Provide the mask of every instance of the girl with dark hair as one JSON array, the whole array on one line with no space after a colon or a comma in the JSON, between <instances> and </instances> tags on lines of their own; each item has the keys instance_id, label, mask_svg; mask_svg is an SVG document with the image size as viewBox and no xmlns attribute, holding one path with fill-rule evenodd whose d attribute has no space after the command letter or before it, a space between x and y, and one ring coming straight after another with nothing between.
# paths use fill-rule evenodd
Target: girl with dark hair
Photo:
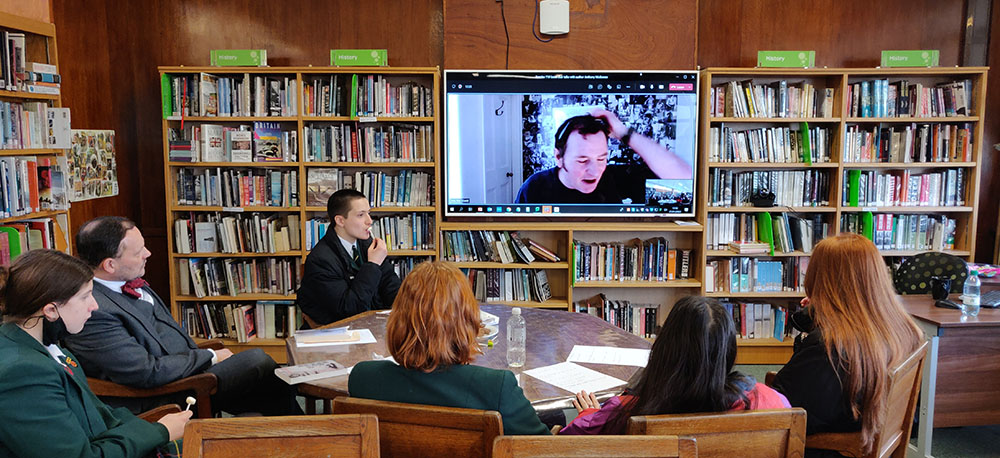
<instances>
[{"instance_id":1,"label":"girl with dark hair","mask_svg":"<svg viewBox=\"0 0 1000 458\"><path fill-rule=\"evenodd\" d=\"M4 322L0 328L0 457L145 457L182 436L184 427L191 415L190 411L167 415L154 424L137 418L124 408L112 410L93 394L75 357L56 344L66 335L78 333L97 306L92 294L92 270L81 260L56 250L33 250L17 258L10 267L0 267L0 301Z\"/></svg>"},{"instance_id":2,"label":"girl with dark hair","mask_svg":"<svg viewBox=\"0 0 1000 458\"><path fill-rule=\"evenodd\" d=\"M690 296L681 299L674 305L652 347L647 366L634 386L600 406L593 394L581 391L573 402L580 414L558 434L624 434L628 417L640 415L674 414L779 408L788 408L789 404L785 397L750 377L733 370L737 350L735 325L725 308L714 300L698 296Z\"/></svg>"}]
</instances>

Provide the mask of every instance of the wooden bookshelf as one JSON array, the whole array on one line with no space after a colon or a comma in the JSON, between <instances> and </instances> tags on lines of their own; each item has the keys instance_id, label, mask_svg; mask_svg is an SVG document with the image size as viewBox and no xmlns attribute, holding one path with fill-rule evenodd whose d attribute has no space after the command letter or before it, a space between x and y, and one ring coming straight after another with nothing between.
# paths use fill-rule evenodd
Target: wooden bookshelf
<instances>
[{"instance_id":1,"label":"wooden bookshelf","mask_svg":"<svg viewBox=\"0 0 1000 458\"><path fill-rule=\"evenodd\" d=\"M985 108L986 67L887 69L783 69L761 68L710 68L702 71L701 79L699 179L698 202L708 202L712 184L710 177L714 170L766 171L771 170L818 170L829 174L829 205L824 207L699 207L699 221L706 225L704 239L707 247L713 228L709 216L721 213L754 214L762 212L798 214L808 218L818 213L832 234L840 232L842 216L868 212L876 214L946 216L956 220L955 247L944 251L971 261L975 250L975 233L979 199L979 179L982 157L983 120ZM938 162L866 162L846 161L847 129L855 126L862 131L877 129L904 129L911 124L969 125L972 133L972 160L954 160ZM952 206L848 206L842 202L849 170L906 171L914 173L929 173L961 168L965 174L964 204ZM903 80L934 88L938 83L971 80L970 111L966 116L866 117L850 116L853 100L846 98L852 84L887 78L891 84ZM830 161L818 163L723 162L711 160L712 128L726 127L736 131L772 127L787 127L794 131L802 121L828 130ZM766 86L786 79L789 87L805 81L820 90L833 89L832 116L795 118L715 116L711 109L713 87L747 80ZM791 339L780 342L772 338L739 340L738 363L783 364L791 355ZM707 292L703 286L702 293L712 297L768 303L782 307L792 307L805 294L801 292L753 292L749 293ZM748 257L757 260L807 258L811 254L800 251L785 253L741 255L726 249L710 249L699 252L701 267L712 261ZM916 255L927 250L881 250L885 257L903 257Z\"/></svg>"},{"instance_id":2,"label":"wooden bookshelf","mask_svg":"<svg viewBox=\"0 0 1000 458\"><path fill-rule=\"evenodd\" d=\"M24 63L43 63L59 67L55 24L0 12L0 29L9 32L24 34ZM53 210L42 202L37 210L8 217L0 218L0 224L7 225L26 222L26 220L48 219L52 221L53 237L63 237L56 241L57 246L64 244L66 252L72 254L73 239L70 232L70 215L68 209ZM0 157L46 157L52 161L52 168L62 167L67 204L72 192L68 184L70 170L65 165L61 166L57 163L69 155L66 149L42 148L0 149ZM42 102L51 108L63 107L61 94L42 94L29 92L24 88L0 88L0 100L9 103L33 103ZM41 112L40 121L44 130L45 113Z\"/></svg>"},{"instance_id":3,"label":"wooden bookshelf","mask_svg":"<svg viewBox=\"0 0 1000 458\"><path fill-rule=\"evenodd\" d=\"M225 77L258 76L287 78L296 85L289 95L295 103L295 112L290 116L165 116L162 121L163 137L162 145L165 168L167 222L167 237L170 244L169 271L171 282L170 307L175 318L183 323L182 305L198 303L227 303L252 304L258 301L295 301L295 294L241 294L233 296L208 296L200 298L180 292L179 263L193 259L239 260L296 259L300 265L298 275L309 252L306 240L309 218L326 216L326 206L307 206L308 172L317 168L345 169L352 173L360 171L384 172L391 175L403 170L419 171L430 174L432 191L430 206L372 206L372 218L413 214L431 215L432 227L427 239L436 244L441 220L438 209L438 159L440 155L440 107L436 106L440 98L440 73L438 68L380 67L360 68L342 67L159 67L160 77L183 75L196 77L203 73ZM332 76L381 75L396 82L413 80L432 91L433 116L314 116L306 113L305 85L314 79ZM297 152L295 160L276 162L194 162L170 160L169 128L180 128L182 117L185 125L216 124L231 127L259 122L279 123L282 130L297 133L294 145ZM312 161L306 151L305 130L314 123L323 125L376 126L388 123L400 123L430 126L433 148L427 152L432 160L425 162L362 162ZM289 236L298 238L301 249L272 253L204 253L178 254L173 221L193 215L204 218L208 215L234 216L252 213L283 216L292 215L298 216L299 232ZM279 172L295 172L299 205L281 206L248 206L182 205L178 203L178 170L185 169L252 170L269 169ZM261 348L281 364L285 361L284 339L258 339L239 344L235 339L223 339L227 346L237 351L252 348ZM389 251L387 262L408 258L419 260L437 258L437 248L422 249L397 249ZM543 303L524 306L565 307L566 299L556 299Z\"/></svg>"}]
</instances>

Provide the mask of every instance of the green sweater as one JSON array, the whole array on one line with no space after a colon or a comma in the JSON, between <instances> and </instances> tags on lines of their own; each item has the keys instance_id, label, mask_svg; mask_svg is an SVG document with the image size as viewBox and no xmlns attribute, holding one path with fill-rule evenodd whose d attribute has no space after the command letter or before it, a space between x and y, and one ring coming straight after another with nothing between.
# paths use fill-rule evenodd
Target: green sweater
<instances>
[{"instance_id":1,"label":"green sweater","mask_svg":"<svg viewBox=\"0 0 1000 458\"><path fill-rule=\"evenodd\" d=\"M510 371L493 369L470 365L457 365L442 367L430 373L406 369L388 361L369 361L357 364L352 371L349 380L349 393L353 397L408 403L497 411L502 415L504 435L539 435L550 434L549 429L541 422Z\"/></svg>"},{"instance_id":2,"label":"green sweater","mask_svg":"<svg viewBox=\"0 0 1000 458\"><path fill-rule=\"evenodd\" d=\"M59 457L63 458L104 457L142 457L168 441L168 431L163 425L139 419L123 408L113 410L98 399L89 388L84 372L70 353L65 351L69 370L56 361L39 342L12 323L0 325L0 457Z\"/></svg>"}]
</instances>

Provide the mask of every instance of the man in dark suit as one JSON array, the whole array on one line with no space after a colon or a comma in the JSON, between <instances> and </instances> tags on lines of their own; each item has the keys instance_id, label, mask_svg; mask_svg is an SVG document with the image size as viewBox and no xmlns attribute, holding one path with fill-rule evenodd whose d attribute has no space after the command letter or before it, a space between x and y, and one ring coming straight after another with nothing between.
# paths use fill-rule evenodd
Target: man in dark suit
<instances>
[{"instance_id":1,"label":"man in dark suit","mask_svg":"<svg viewBox=\"0 0 1000 458\"><path fill-rule=\"evenodd\" d=\"M94 296L99 306L81 332L65 339L66 347L76 354L88 375L125 385L143 388L158 387L185 377L206 372L215 374L218 379L218 392L212 397L213 409L231 413L258 412L265 415L297 414L301 412L295 400L295 391L273 374L277 364L259 348L235 354L229 349L216 350L199 349L194 342L179 326L164 303L142 278L150 252L145 248L143 236L133 222L125 218L107 216L93 219L82 226L75 237L78 255L94 269ZM179 399L107 399L108 404L127 407L136 412Z\"/></svg>"},{"instance_id":2,"label":"man in dark suit","mask_svg":"<svg viewBox=\"0 0 1000 458\"><path fill-rule=\"evenodd\" d=\"M384 241L371 236L369 230L372 224L368 200L364 195L354 189L343 189L336 192L329 198L327 207L331 225L326 234L311 251L305 262L305 272L297 296L297 302L301 311L318 324L327 324L368 310L391 308L401 282L389 264L385 262L388 250Z\"/></svg>"}]
</instances>

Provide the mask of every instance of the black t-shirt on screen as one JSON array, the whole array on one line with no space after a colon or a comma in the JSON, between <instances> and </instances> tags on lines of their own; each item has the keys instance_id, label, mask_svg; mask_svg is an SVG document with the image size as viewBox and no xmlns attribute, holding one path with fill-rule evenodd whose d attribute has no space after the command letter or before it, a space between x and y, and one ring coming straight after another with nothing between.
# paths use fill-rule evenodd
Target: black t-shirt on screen
<instances>
[{"instance_id":1,"label":"black t-shirt on screen","mask_svg":"<svg viewBox=\"0 0 1000 458\"><path fill-rule=\"evenodd\" d=\"M645 179L652 178L651 173L634 173L635 168L624 165L609 165L605 170L595 190L588 194L566 187L559 179L558 174L559 168L555 167L532 174L522 185L519 189L515 203L564 204L621 204L624 199L631 198L631 202L640 204L644 201L645 189Z\"/></svg>"}]
</instances>

